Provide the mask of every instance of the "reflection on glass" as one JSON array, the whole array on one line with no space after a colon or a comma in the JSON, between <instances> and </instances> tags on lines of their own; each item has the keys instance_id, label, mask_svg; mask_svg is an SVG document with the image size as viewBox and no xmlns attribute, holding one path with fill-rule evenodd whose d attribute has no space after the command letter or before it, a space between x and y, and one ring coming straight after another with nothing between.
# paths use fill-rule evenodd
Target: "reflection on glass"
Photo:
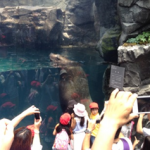
<instances>
[{"instance_id":1,"label":"reflection on glass","mask_svg":"<svg viewBox=\"0 0 150 150\"><path fill-rule=\"evenodd\" d=\"M107 66L101 65L96 65L101 61L97 55L93 60L90 51L87 50L87 52L84 56L83 53L84 49L76 52L64 50L64 56L63 54L63 50L56 51L62 54L57 54L51 53L51 55L47 52L16 52L15 50L6 48L1 50L4 54L0 56L0 118L6 118L11 119L13 118L27 108L32 105L34 105L40 109L40 113L42 117L42 124L40 129L41 139L42 144L45 150L49 149L52 145L55 137L52 135L55 125L59 122L59 118L61 114L66 111L72 100L81 103L85 105L88 112L90 112L89 105L91 101L98 101L101 110L103 107L103 103L102 82L103 74ZM17 126L25 126L33 124L33 116L28 116Z\"/></svg>"}]
</instances>

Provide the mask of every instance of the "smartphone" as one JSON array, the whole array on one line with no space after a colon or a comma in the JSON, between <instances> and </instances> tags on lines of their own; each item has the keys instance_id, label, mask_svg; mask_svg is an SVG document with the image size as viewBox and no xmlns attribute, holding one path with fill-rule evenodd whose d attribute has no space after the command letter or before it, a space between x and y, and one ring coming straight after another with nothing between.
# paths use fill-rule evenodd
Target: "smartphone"
<instances>
[{"instance_id":1,"label":"smartphone","mask_svg":"<svg viewBox=\"0 0 150 150\"><path fill-rule=\"evenodd\" d=\"M148 96L138 96L137 99L134 104L133 108L133 112L137 114L146 113L146 114L150 113L150 95L146 95Z\"/></svg>"},{"instance_id":2,"label":"smartphone","mask_svg":"<svg viewBox=\"0 0 150 150\"><path fill-rule=\"evenodd\" d=\"M40 114L38 113L33 114L35 115L35 119L40 119Z\"/></svg>"}]
</instances>

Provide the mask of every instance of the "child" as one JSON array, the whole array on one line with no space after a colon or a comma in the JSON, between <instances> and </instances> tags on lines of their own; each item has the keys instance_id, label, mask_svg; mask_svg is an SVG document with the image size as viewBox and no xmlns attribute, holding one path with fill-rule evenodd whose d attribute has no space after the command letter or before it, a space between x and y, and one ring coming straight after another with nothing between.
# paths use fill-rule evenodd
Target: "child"
<instances>
[{"instance_id":1,"label":"child","mask_svg":"<svg viewBox=\"0 0 150 150\"><path fill-rule=\"evenodd\" d=\"M82 148L82 144L85 136L85 132L87 125L87 112L84 105L79 103L78 103L76 104L75 104L73 109L74 113L72 113L71 118L72 116L71 125L72 130L73 128L74 146L74 150L81 150Z\"/></svg>"},{"instance_id":2,"label":"child","mask_svg":"<svg viewBox=\"0 0 150 150\"><path fill-rule=\"evenodd\" d=\"M90 119L95 121L99 119L100 118L99 111L98 113L99 108L98 104L96 102L92 102L92 104L91 102L89 106L91 110ZM90 140L91 140L91 143L92 145L98 132L98 130L100 125L98 124L96 124L95 128L92 132Z\"/></svg>"},{"instance_id":3,"label":"child","mask_svg":"<svg viewBox=\"0 0 150 150\"><path fill-rule=\"evenodd\" d=\"M64 113L60 118L60 123L56 125L54 131L53 130L53 135L56 135L54 143L52 149L55 150L68 150L70 139L71 138L69 138L71 134L70 129L70 122L71 118L70 114L66 113Z\"/></svg>"}]
</instances>

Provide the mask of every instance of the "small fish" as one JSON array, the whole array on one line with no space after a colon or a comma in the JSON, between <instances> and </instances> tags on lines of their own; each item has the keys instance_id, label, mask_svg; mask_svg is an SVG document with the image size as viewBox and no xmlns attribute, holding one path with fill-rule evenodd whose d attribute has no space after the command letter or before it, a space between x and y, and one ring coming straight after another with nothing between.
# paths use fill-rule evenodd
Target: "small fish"
<instances>
[{"instance_id":1,"label":"small fish","mask_svg":"<svg viewBox=\"0 0 150 150\"><path fill-rule=\"evenodd\" d=\"M0 106L2 107L0 108L12 108L16 106L16 105L11 102L6 102Z\"/></svg>"},{"instance_id":2,"label":"small fish","mask_svg":"<svg viewBox=\"0 0 150 150\"><path fill-rule=\"evenodd\" d=\"M3 38L6 38L6 36L4 35L0 36Z\"/></svg>"},{"instance_id":3,"label":"small fish","mask_svg":"<svg viewBox=\"0 0 150 150\"><path fill-rule=\"evenodd\" d=\"M57 106L51 105L49 105L46 110L48 111L52 111L50 110L55 111L57 108Z\"/></svg>"},{"instance_id":4,"label":"small fish","mask_svg":"<svg viewBox=\"0 0 150 150\"><path fill-rule=\"evenodd\" d=\"M6 93L2 93L1 95L0 93L0 98L4 98L7 94Z\"/></svg>"},{"instance_id":5,"label":"small fish","mask_svg":"<svg viewBox=\"0 0 150 150\"><path fill-rule=\"evenodd\" d=\"M90 75L88 74L84 75L87 77Z\"/></svg>"},{"instance_id":6,"label":"small fish","mask_svg":"<svg viewBox=\"0 0 150 150\"><path fill-rule=\"evenodd\" d=\"M77 93L73 93L71 96L71 98L76 99L76 98L80 98L80 95Z\"/></svg>"}]
</instances>

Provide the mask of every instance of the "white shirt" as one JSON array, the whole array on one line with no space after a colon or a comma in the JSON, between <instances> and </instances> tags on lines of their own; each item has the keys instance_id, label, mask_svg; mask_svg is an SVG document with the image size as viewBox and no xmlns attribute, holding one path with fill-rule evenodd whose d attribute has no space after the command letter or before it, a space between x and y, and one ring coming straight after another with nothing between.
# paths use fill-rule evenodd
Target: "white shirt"
<instances>
[{"instance_id":1,"label":"white shirt","mask_svg":"<svg viewBox=\"0 0 150 150\"><path fill-rule=\"evenodd\" d=\"M87 123L87 119L84 119L84 124L82 128L80 125L80 121L81 119L77 117L73 118L76 120L76 125L73 131L76 133L80 133L85 131L86 129Z\"/></svg>"},{"instance_id":2,"label":"white shirt","mask_svg":"<svg viewBox=\"0 0 150 150\"><path fill-rule=\"evenodd\" d=\"M143 135L146 136L150 136L150 129L144 127L143 130Z\"/></svg>"}]
</instances>

